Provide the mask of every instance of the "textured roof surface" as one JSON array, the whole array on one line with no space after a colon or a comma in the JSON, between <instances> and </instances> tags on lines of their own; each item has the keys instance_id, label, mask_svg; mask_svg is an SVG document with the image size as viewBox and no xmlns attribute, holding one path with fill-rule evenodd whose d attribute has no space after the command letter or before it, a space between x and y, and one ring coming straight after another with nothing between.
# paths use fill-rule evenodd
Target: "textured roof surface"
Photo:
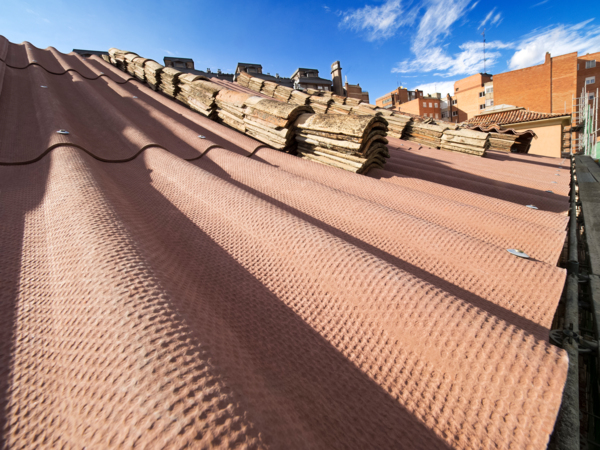
<instances>
[{"instance_id":1,"label":"textured roof surface","mask_svg":"<svg viewBox=\"0 0 600 450\"><path fill-rule=\"evenodd\" d=\"M564 284L565 272L555 266L564 241L566 217L562 215L569 170L557 160L501 154L480 158L434 150L390 138L390 165L368 178L279 152L191 111L110 67L95 55L88 59L0 40L0 300L0 428L5 445L16 447L68 446L100 448L122 446L173 447L244 446L251 448L545 448L560 404L567 367L566 353L547 343L548 329ZM529 261L511 256L505 249L518 247L533 257ZM555 194L543 192L551 184ZM533 202L539 210L524 207Z\"/></svg>"},{"instance_id":2,"label":"textured roof surface","mask_svg":"<svg viewBox=\"0 0 600 450\"><path fill-rule=\"evenodd\" d=\"M502 112L478 115L466 121L469 124L476 124L489 126L495 124L499 125L533 121L569 116L568 114L552 113L541 113L520 109L518 110L513 110Z\"/></svg>"}]
</instances>

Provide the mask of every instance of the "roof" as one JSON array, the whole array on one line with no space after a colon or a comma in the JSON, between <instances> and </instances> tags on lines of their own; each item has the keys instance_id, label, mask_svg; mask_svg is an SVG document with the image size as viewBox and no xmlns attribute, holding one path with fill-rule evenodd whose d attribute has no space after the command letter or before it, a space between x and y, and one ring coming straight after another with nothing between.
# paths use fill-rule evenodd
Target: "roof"
<instances>
[{"instance_id":1,"label":"roof","mask_svg":"<svg viewBox=\"0 0 600 450\"><path fill-rule=\"evenodd\" d=\"M0 372L4 427L1 435L9 447L56 445L84 447L132 446L161 447L233 446L295 448L545 448L558 411L568 364L565 352L547 343L548 330L564 285L565 271L555 266L565 238L566 217L561 215L568 185L568 166L549 158L500 154L482 158L425 148L390 138L390 157L385 169L368 177L311 162L271 148L184 107L96 57L87 58L0 39L0 275L0 367L11 369ZM506 248L519 248L533 256L528 261L509 254Z\"/></svg>"},{"instance_id":2,"label":"roof","mask_svg":"<svg viewBox=\"0 0 600 450\"><path fill-rule=\"evenodd\" d=\"M495 124L500 125L534 121L556 118L563 117L570 117L570 114L550 113L544 113L529 111L522 109L516 109L508 111L498 112L478 115L466 121L466 123L473 124L490 125Z\"/></svg>"},{"instance_id":3,"label":"roof","mask_svg":"<svg viewBox=\"0 0 600 450\"><path fill-rule=\"evenodd\" d=\"M302 77L298 79L298 82L302 84L320 84L331 85L333 81L318 77Z\"/></svg>"},{"instance_id":4,"label":"roof","mask_svg":"<svg viewBox=\"0 0 600 450\"><path fill-rule=\"evenodd\" d=\"M165 56L164 59L166 61L188 61L193 62L193 59L191 58L173 57L171 56Z\"/></svg>"},{"instance_id":5,"label":"roof","mask_svg":"<svg viewBox=\"0 0 600 450\"><path fill-rule=\"evenodd\" d=\"M104 55L108 55L107 51L90 50L78 49L73 49L73 52L79 54L83 56L88 55L96 55L100 56Z\"/></svg>"}]
</instances>

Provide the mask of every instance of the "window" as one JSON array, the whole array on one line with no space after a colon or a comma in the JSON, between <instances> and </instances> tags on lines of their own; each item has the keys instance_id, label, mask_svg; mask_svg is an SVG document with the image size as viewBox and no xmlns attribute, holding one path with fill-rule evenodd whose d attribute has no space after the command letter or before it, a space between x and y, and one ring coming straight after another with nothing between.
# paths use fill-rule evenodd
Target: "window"
<instances>
[{"instance_id":1,"label":"window","mask_svg":"<svg viewBox=\"0 0 600 450\"><path fill-rule=\"evenodd\" d=\"M585 84L587 85L596 83L595 82L595 76L591 77L587 77L585 80Z\"/></svg>"},{"instance_id":2,"label":"window","mask_svg":"<svg viewBox=\"0 0 600 450\"><path fill-rule=\"evenodd\" d=\"M324 89L322 88L324 87L319 85L318 88L320 90Z\"/></svg>"},{"instance_id":3,"label":"window","mask_svg":"<svg viewBox=\"0 0 600 450\"><path fill-rule=\"evenodd\" d=\"M485 92L486 94L493 93L493 87L487 87L485 90Z\"/></svg>"},{"instance_id":4,"label":"window","mask_svg":"<svg viewBox=\"0 0 600 450\"><path fill-rule=\"evenodd\" d=\"M486 100L486 104L485 102L486 107L489 107L494 105L494 101L492 100Z\"/></svg>"},{"instance_id":5,"label":"window","mask_svg":"<svg viewBox=\"0 0 600 450\"><path fill-rule=\"evenodd\" d=\"M484 97L485 96L485 92L480 92L479 95L479 97Z\"/></svg>"},{"instance_id":6,"label":"window","mask_svg":"<svg viewBox=\"0 0 600 450\"><path fill-rule=\"evenodd\" d=\"M187 67L186 66L185 63L181 62L174 62L174 67L183 68Z\"/></svg>"},{"instance_id":7,"label":"window","mask_svg":"<svg viewBox=\"0 0 600 450\"><path fill-rule=\"evenodd\" d=\"M429 107L432 108L433 106L432 107L432 102L429 102Z\"/></svg>"},{"instance_id":8,"label":"window","mask_svg":"<svg viewBox=\"0 0 600 450\"><path fill-rule=\"evenodd\" d=\"M486 105L485 107L485 104L480 104L482 105L479 105L480 110L483 109L485 109Z\"/></svg>"},{"instance_id":9,"label":"window","mask_svg":"<svg viewBox=\"0 0 600 450\"><path fill-rule=\"evenodd\" d=\"M596 61L594 60L589 60L591 61L586 61L586 66L585 68L587 69L596 67Z\"/></svg>"},{"instance_id":10,"label":"window","mask_svg":"<svg viewBox=\"0 0 600 450\"><path fill-rule=\"evenodd\" d=\"M427 106L427 102L423 102L423 106L426 107Z\"/></svg>"},{"instance_id":11,"label":"window","mask_svg":"<svg viewBox=\"0 0 600 450\"><path fill-rule=\"evenodd\" d=\"M452 115L453 117L458 116L458 112L456 111L452 111Z\"/></svg>"},{"instance_id":12,"label":"window","mask_svg":"<svg viewBox=\"0 0 600 450\"><path fill-rule=\"evenodd\" d=\"M456 105L457 104L457 100L452 100L452 105Z\"/></svg>"},{"instance_id":13,"label":"window","mask_svg":"<svg viewBox=\"0 0 600 450\"><path fill-rule=\"evenodd\" d=\"M589 100L594 100L594 93L590 93L589 96Z\"/></svg>"},{"instance_id":14,"label":"window","mask_svg":"<svg viewBox=\"0 0 600 450\"><path fill-rule=\"evenodd\" d=\"M455 88L456 93L459 89L460 88Z\"/></svg>"},{"instance_id":15,"label":"window","mask_svg":"<svg viewBox=\"0 0 600 450\"><path fill-rule=\"evenodd\" d=\"M438 113L435 113L435 118L438 119Z\"/></svg>"}]
</instances>

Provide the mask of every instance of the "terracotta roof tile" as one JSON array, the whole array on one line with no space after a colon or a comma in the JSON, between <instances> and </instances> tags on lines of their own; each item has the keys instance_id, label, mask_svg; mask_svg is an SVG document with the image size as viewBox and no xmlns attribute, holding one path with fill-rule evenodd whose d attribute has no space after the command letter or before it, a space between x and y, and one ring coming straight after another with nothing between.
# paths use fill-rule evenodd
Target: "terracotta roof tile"
<instances>
[{"instance_id":1,"label":"terracotta roof tile","mask_svg":"<svg viewBox=\"0 0 600 450\"><path fill-rule=\"evenodd\" d=\"M479 115L474 117L466 121L466 123L471 124L486 125L484 126L510 124L548 119L552 118L569 116L568 114L550 113L543 113L530 111L520 109L515 110Z\"/></svg>"},{"instance_id":2,"label":"terracotta roof tile","mask_svg":"<svg viewBox=\"0 0 600 450\"><path fill-rule=\"evenodd\" d=\"M144 446L169 447L233 446L295 448L545 448L557 415L567 370L567 354L547 342L548 329L564 284L565 271L555 265L565 237L566 217L560 214L569 170L559 160L491 153L486 159L429 149L390 138L391 170L361 176L279 152L190 110L128 77L123 84L100 58L76 59L47 49L36 54L41 63L7 66L7 53L21 55L21 46L0 41L0 212L0 371L1 437L8 447L73 446L81 447ZM518 247L533 255L530 261L513 257L505 249ZM80 74L99 70L106 75L92 78ZM534 201L545 211L524 207ZM553 195L543 192L555 181Z\"/></svg>"}]
</instances>

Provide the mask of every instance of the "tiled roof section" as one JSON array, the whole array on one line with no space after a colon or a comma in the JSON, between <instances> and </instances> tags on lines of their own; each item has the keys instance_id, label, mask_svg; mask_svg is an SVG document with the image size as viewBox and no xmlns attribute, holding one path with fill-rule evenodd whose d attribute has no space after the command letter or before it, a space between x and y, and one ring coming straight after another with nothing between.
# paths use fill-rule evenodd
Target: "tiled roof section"
<instances>
[{"instance_id":1,"label":"tiled roof section","mask_svg":"<svg viewBox=\"0 0 600 450\"><path fill-rule=\"evenodd\" d=\"M107 76L88 80L72 70L53 76L38 64L15 70L0 63L0 210L6 213L0 221L0 329L0 392L2 435L7 447L40 447L47 445L106 448L111 446L294 448L545 448L559 408L567 367L566 353L547 343L548 329L566 274L554 264L564 240L565 217L415 177L395 175L395 180L378 180L307 161L269 148L252 146L253 140L188 109L132 79L121 85ZM525 199L538 199L538 183L569 172L556 161L501 154L498 158L444 159L442 150L424 154L396 149L392 159L408 163L418 155L432 166L464 166L465 172L511 185ZM518 246L535 256L532 260L516 259L505 250ZM83 63L109 73L110 66L95 56ZM16 129L29 120L39 125L31 136ZM208 136L215 145L207 152L197 135ZM56 129L68 127L70 134L55 142ZM528 169L534 181L522 180Z\"/></svg>"},{"instance_id":2,"label":"tiled roof section","mask_svg":"<svg viewBox=\"0 0 600 450\"><path fill-rule=\"evenodd\" d=\"M506 129L499 126L494 126L494 124L488 126L482 125L472 124L468 124L467 128L473 130L484 132L488 132L521 136L528 135L535 138L536 134L531 130L517 130L510 128Z\"/></svg>"},{"instance_id":3,"label":"tiled roof section","mask_svg":"<svg viewBox=\"0 0 600 450\"><path fill-rule=\"evenodd\" d=\"M490 125L500 125L517 123L541 120L560 117L568 116L568 114L550 113L543 113L524 110L513 110L509 111L478 115L466 121L469 124L476 124L489 126Z\"/></svg>"}]
</instances>

